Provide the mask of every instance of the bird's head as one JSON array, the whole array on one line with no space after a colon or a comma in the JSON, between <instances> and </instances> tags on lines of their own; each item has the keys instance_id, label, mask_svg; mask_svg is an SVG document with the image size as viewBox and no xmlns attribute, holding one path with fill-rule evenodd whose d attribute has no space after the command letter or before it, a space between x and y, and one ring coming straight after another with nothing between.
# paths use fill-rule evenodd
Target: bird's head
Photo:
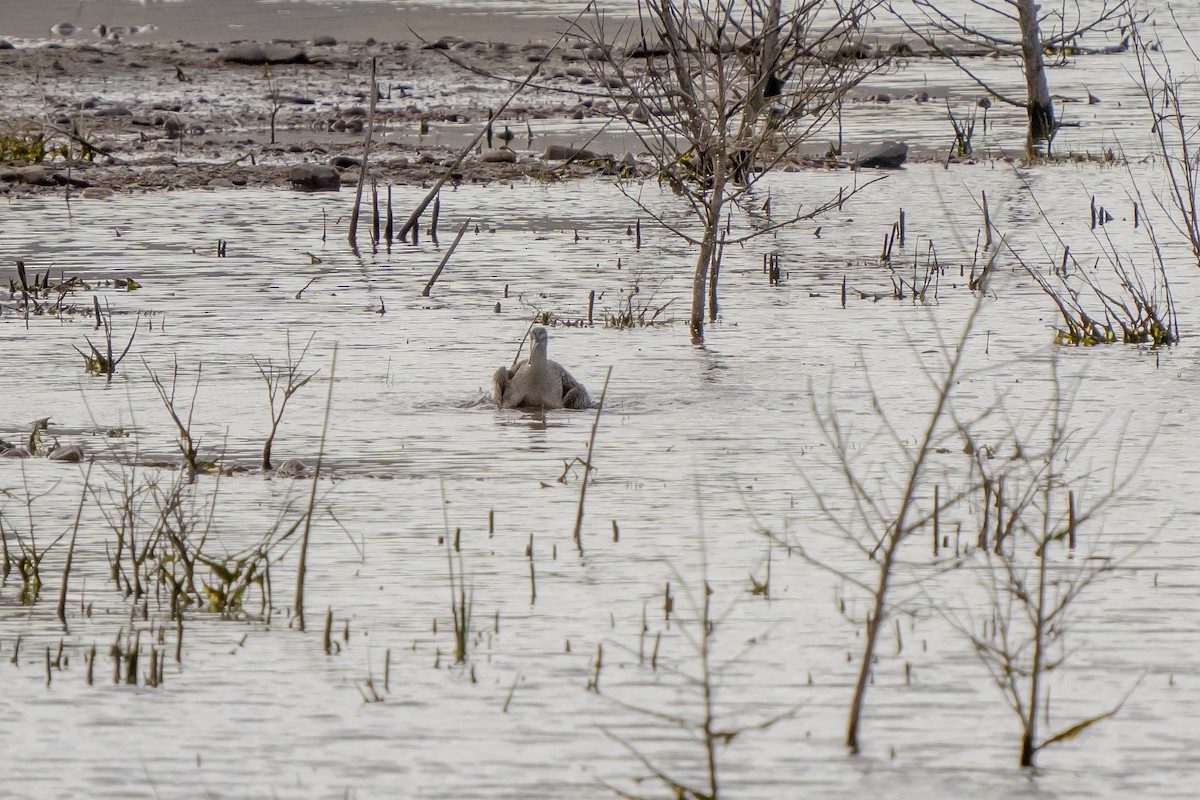
<instances>
[{"instance_id":1,"label":"bird's head","mask_svg":"<svg viewBox=\"0 0 1200 800\"><path fill-rule=\"evenodd\" d=\"M542 326L535 326L531 332L531 360L536 359L545 359L548 349L548 332L546 328Z\"/></svg>"}]
</instances>

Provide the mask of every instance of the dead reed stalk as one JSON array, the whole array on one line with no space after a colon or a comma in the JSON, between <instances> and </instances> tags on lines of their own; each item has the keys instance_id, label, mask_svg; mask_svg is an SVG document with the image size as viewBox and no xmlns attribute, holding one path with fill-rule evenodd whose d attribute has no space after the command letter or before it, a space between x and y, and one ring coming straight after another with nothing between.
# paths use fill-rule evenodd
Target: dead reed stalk
<instances>
[{"instance_id":1,"label":"dead reed stalk","mask_svg":"<svg viewBox=\"0 0 1200 800\"><path fill-rule=\"evenodd\" d=\"M304 517L303 529L299 549L294 609L298 630L305 631L304 608L304 588L308 548L319 480L322 466L333 394L338 344L335 343L331 359L326 404L317 456L313 472L312 484L307 507Z\"/></svg>"},{"instance_id":2,"label":"dead reed stalk","mask_svg":"<svg viewBox=\"0 0 1200 800\"><path fill-rule=\"evenodd\" d=\"M606 376L598 403L589 439L587 455L584 465L584 474L581 482L579 499L573 533L573 540L581 557L584 552L581 533L581 529L584 513L584 505L588 481L592 468L592 458L599 420L603 409L607 388L612 370L611 365L606 372Z\"/></svg>"},{"instance_id":3,"label":"dead reed stalk","mask_svg":"<svg viewBox=\"0 0 1200 800\"><path fill-rule=\"evenodd\" d=\"M371 63L371 68L367 131L364 146L364 151L360 166L360 173L356 190L356 195L350 218L348 237L351 248L357 250L357 229L363 190L368 169L368 162L373 134L375 111L377 101L378 91L376 80L376 60L373 56Z\"/></svg>"},{"instance_id":4,"label":"dead reed stalk","mask_svg":"<svg viewBox=\"0 0 1200 800\"><path fill-rule=\"evenodd\" d=\"M469 216L464 222L458 231L454 240L421 292L421 296L425 297L429 297L434 284L439 277L463 237L471 222L471 218ZM436 245L436 237L433 237L435 242Z\"/></svg>"}]
</instances>

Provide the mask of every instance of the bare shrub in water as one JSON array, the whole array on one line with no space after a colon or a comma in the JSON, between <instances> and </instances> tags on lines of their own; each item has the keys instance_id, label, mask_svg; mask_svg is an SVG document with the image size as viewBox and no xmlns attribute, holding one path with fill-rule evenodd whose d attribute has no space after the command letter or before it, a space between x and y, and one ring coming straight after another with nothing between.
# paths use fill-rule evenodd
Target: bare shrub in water
<instances>
[{"instance_id":1,"label":"bare shrub in water","mask_svg":"<svg viewBox=\"0 0 1200 800\"><path fill-rule=\"evenodd\" d=\"M1164 346L1177 343L1180 339L1171 290L1156 242L1152 277L1149 282L1140 274L1134 264L1122 255L1106 236L1102 243L1116 283L1116 288L1107 288L1090 271L1090 267L1078 264L1066 249L1061 260L1067 267L1052 266L1049 275L1017 256L1019 263L1057 307L1062 325L1056 329L1056 342L1068 345L1089 345L1119 343Z\"/></svg>"},{"instance_id":2,"label":"bare shrub in water","mask_svg":"<svg viewBox=\"0 0 1200 800\"><path fill-rule=\"evenodd\" d=\"M659 178L687 201L698 229L691 234L642 205L643 210L698 250L694 267L690 325L694 341L702 341L707 300L710 321L717 316L716 287L723 245L731 245L817 215L843 202L845 195L805 213L789 213L744 236L731 238L722 232L731 208L760 211L766 198L755 187L772 169L787 162L804 142L814 139L839 113L846 93L886 62L864 58L864 22L879 0L854 0L840 4L819 0L785 8L781 0L703 0L699 2L647 0L636 24L611 32L598 10L590 27L576 22L572 28L598 56L589 62L601 87L606 87L616 118L625 123L655 161Z\"/></svg>"},{"instance_id":3,"label":"bare shrub in water","mask_svg":"<svg viewBox=\"0 0 1200 800\"><path fill-rule=\"evenodd\" d=\"M273 443L290 398L307 384L317 373L303 374L301 369L304 359L313 340L311 335L298 354L293 354L289 333L287 337L286 361L282 365L276 366L269 357L264 363L254 357L255 364L267 387L271 420L271 426L263 447L262 462L262 470L272 470L271 456Z\"/></svg>"},{"instance_id":4,"label":"bare shrub in water","mask_svg":"<svg viewBox=\"0 0 1200 800\"><path fill-rule=\"evenodd\" d=\"M117 462L102 485L90 489L99 510L116 540L109 554L112 578L119 592L136 603L149 595L165 602L172 619L180 619L186 610L200 610L235 618L247 614L246 601L252 589L258 588L261 604L257 616L265 616L270 606L269 564L278 559L304 519L304 513L295 513L296 500L288 496L278 509L274 522L258 535L250 534L250 543L231 549L226 546L226 537L220 536L220 475L206 497L187 471L144 470Z\"/></svg>"},{"instance_id":5,"label":"bare shrub in water","mask_svg":"<svg viewBox=\"0 0 1200 800\"><path fill-rule=\"evenodd\" d=\"M1200 127L1186 112L1195 88L1195 71L1177 75L1168 56L1157 42L1148 41L1142 34L1142 28L1131 18L1134 51L1137 58L1139 84L1147 106L1153 117L1152 134L1164 164L1167 190L1176 228L1189 241L1194 259L1200 264L1200 213L1197 198L1200 187L1200 160L1196 151L1196 139ZM1174 25L1196 64L1200 64L1200 54L1194 49L1174 15L1174 11L1168 6ZM1161 207L1166 208L1168 204L1155 195Z\"/></svg>"},{"instance_id":6,"label":"bare shrub in water","mask_svg":"<svg viewBox=\"0 0 1200 800\"><path fill-rule=\"evenodd\" d=\"M0 487L0 496L4 501L0 506L0 547L3 563L0 567L0 574L5 581L15 565L21 579L20 602L24 605L33 605L39 600L42 587L42 565L45 558L68 533L72 533L72 542L79 525L78 514L73 526L56 534L44 532L35 505L43 505L54 497L58 481L42 492L35 492L30 486L22 463L21 468L22 487L20 491ZM17 508L17 514L9 509L14 503ZM15 554L8 543L15 542Z\"/></svg>"},{"instance_id":7,"label":"bare shrub in water","mask_svg":"<svg viewBox=\"0 0 1200 800\"><path fill-rule=\"evenodd\" d=\"M1098 496L1087 497L1098 477L1080 466L1087 451L1088 439L1070 427L1071 398L1064 395L1055 360L1052 364L1054 394L1046 413L1024 432L1013 426L1001 444L986 448L964 430L985 483L978 546L967 560L987 599L982 625L968 615L951 612L942 604L933 604L967 641L996 684L1021 726L1020 766L1032 768L1041 749L1070 738L1117 713L1125 701L1045 737L1039 733L1039 720L1049 720L1050 678L1080 651L1065 645L1082 594L1100 579L1111 575L1138 546L1126 543L1103 552L1093 521L1119 495L1140 468L1121 456L1119 432L1117 454ZM988 459L981 454L1012 449L1012 458Z\"/></svg>"},{"instance_id":8,"label":"bare shrub in water","mask_svg":"<svg viewBox=\"0 0 1200 800\"><path fill-rule=\"evenodd\" d=\"M112 377L117 371L119 365L131 348L137 331L140 314L135 318L129 338L123 350L118 354L114 351L113 342L112 313L106 300L104 313L101 312L99 301L94 295L93 300L96 329L103 329L105 349L101 351L89 338L85 337L91 353L85 353L77 347L73 348L84 358L86 372L107 376L106 380L111 383Z\"/></svg>"},{"instance_id":9,"label":"bare shrub in water","mask_svg":"<svg viewBox=\"0 0 1200 800\"><path fill-rule=\"evenodd\" d=\"M157 373L153 371L143 358L143 363L166 411L174 423L177 434L177 445L183 459L185 468L190 478L198 473L219 471L219 465L214 461L202 461L199 457L201 438L193 433L192 425L196 399L201 381L202 365L197 364L195 381L191 398L185 413L176 402L176 391L178 387L179 367L177 359L173 361L170 386L169 390Z\"/></svg>"},{"instance_id":10,"label":"bare shrub in water","mask_svg":"<svg viewBox=\"0 0 1200 800\"><path fill-rule=\"evenodd\" d=\"M888 7L914 35L938 55L948 59L993 98L1025 110L1027 118L1025 150L1030 157L1034 156L1036 147L1044 142L1048 151L1060 123L1056 118L1046 75L1046 56L1054 59L1053 65L1066 62L1069 58L1123 51L1128 43L1128 38L1108 49L1090 50L1080 43L1082 38L1122 31L1133 6L1130 0L1104 0L1099 9L1085 19L1079 3L1041 6L1032 0L1011 0L991 5L976 3L972 7L986 12L981 22L979 15L961 15L944 8L940 0L911 0L911 9L897 4ZM1001 52L1018 54L1024 71L1025 97L1021 99L1000 91L996 85L981 78L968 62L971 55L979 57ZM1017 38L1001 35L995 31L1002 25L1013 27Z\"/></svg>"},{"instance_id":11,"label":"bare shrub in water","mask_svg":"<svg viewBox=\"0 0 1200 800\"><path fill-rule=\"evenodd\" d=\"M798 535L788 536L762 528L762 532L815 565L835 575L865 595L870 609L862 619L846 615L864 630L864 640L851 699L845 742L851 752L859 752L861 723L880 636L889 620L910 607L922 582L941 570L920 570L905 556L912 538L932 526L936 532L938 520L979 487L969 464L961 471L970 476L965 485L941 495L931 474L938 454L962 451L960 429L970 427L953 413L952 395L962 373L968 345L986 292L982 289L957 341L939 342L943 363L938 374L927 372L934 392L929 410L922 414L924 430L899 429L887 415L885 401L871 389L871 406L880 417L878 439L890 442L897 456L885 466L862 464L855 455L862 450L831 405L824 411L813 404L816 421L850 497L845 505L828 502L814 475L801 470L800 475L828 522L836 544L845 543L854 555L868 563L860 569L840 566ZM932 492L934 500L932 511L925 508L925 496ZM991 409L979 410L976 420L986 417Z\"/></svg>"},{"instance_id":12,"label":"bare shrub in water","mask_svg":"<svg viewBox=\"0 0 1200 800\"><path fill-rule=\"evenodd\" d=\"M715 588L711 585L705 540L702 533L700 547L700 582L690 582L671 564L674 582L667 584L664 600L664 617L669 628L672 618L691 648L689 661L669 664L660 654L662 631L653 636L651 652L646 653L646 641L649 630L644 609L640 642L637 651L619 644L620 649L637 658L637 667L677 684L689 701L690 709L664 708L628 702L602 688L603 647L598 647L588 688L624 709L655 723L683 731L700 747L702 779L694 780L681 776L679 765L665 765L648 755L633 742L608 730L604 733L625 748L671 796L683 800L717 800L721 797L720 766L724 752L737 737L750 731L761 731L795 715L798 705L759 723L731 727L720 710L718 689L729 671L736 667L750 645L743 646L739 655L726 659L718 658L717 647L722 622L733 609L721 611L714 607ZM627 791L606 783L607 787L626 800L643 800L650 796ZM684 616L676 612L676 595L671 592L672 584L686 602Z\"/></svg>"},{"instance_id":13,"label":"bare shrub in water","mask_svg":"<svg viewBox=\"0 0 1200 800\"><path fill-rule=\"evenodd\" d=\"M1159 240L1152 221L1142 213L1139 225L1139 208L1145 207L1135 182L1135 225L1143 229L1149 246L1143 250L1152 262L1146 276L1129 255L1125 255L1109 235L1107 225L1113 221L1112 215L1093 200L1091 212L1091 234L1102 255L1095 262L1107 261L1114 285L1102 282L1091 265L1080 264L1026 184L1048 228L1062 249L1046 271L1030 263L1004 236L999 237L1000 246L1008 252L1056 305L1062 325L1056 329L1056 341L1063 345L1145 344L1155 347L1174 345L1180 340L1173 297Z\"/></svg>"}]
</instances>

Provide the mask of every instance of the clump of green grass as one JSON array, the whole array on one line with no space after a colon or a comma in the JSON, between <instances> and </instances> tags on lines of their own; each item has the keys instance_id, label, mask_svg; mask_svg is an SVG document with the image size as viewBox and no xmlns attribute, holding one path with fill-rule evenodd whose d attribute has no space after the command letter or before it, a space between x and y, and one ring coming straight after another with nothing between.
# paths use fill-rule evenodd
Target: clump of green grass
<instances>
[{"instance_id":1,"label":"clump of green grass","mask_svg":"<svg viewBox=\"0 0 1200 800\"><path fill-rule=\"evenodd\" d=\"M9 134L11 135L0 135L0 162L22 161L32 164L39 164L44 161L47 153L45 140L42 134L30 135Z\"/></svg>"}]
</instances>

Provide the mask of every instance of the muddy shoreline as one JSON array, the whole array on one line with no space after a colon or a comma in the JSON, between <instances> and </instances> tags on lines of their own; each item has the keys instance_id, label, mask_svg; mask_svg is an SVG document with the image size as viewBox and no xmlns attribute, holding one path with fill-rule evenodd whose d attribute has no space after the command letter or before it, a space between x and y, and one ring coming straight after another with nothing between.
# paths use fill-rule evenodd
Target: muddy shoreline
<instances>
[{"instance_id":1,"label":"muddy shoreline","mask_svg":"<svg viewBox=\"0 0 1200 800\"><path fill-rule=\"evenodd\" d=\"M654 166L615 117L615 103L596 81L585 44L570 41L551 51L555 38L518 44L445 35L435 40L342 42L329 34L310 39L211 44L109 40L38 41L0 50L0 69L12 78L0 88L0 194L61 191L82 198L104 197L116 191L251 187L302 188L289 179L297 166L334 165L340 174L325 181L326 190L355 184L365 135L371 62L375 61L380 92L370 163L372 176L379 184L414 185L436 180L543 57L537 77L492 124L492 136L483 139L453 172L453 182L486 182L531 178L554 181L590 175L652 175ZM849 159L827 158L824 140L799 153L789 169L848 166ZM863 87L852 100L859 103L885 104L871 87ZM30 142L44 144L44 154L22 151ZM914 158L942 158L935 154L914 152ZM562 152L580 154L564 161Z\"/></svg>"},{"instance_id":2,"label":"muddy shoreline","mask_svg":"<svg viewBox=\"0 0 1200 800\"><path fill-rule=\"evenodd\" d=\"M328 36L316 44L279 39L262 47L274 64L242 63L240 56L257 45L80 43L0 50L0 67L16 77L0 95L6 113L0 136L9 138L8 158L0 162L0 191L14 192L76 189L83 196L102 196L106 191L239 186L289 186L289 170L303 164L336 164L346 184L355 182L365 134L370 62L378 62L380 92L371 162L373 176L382 183L412 184L434 179L486 122L491 108L499 105L499 97L434 50L407 43L340 43ZM477 182L537 175L553 180L613 169L610 157L566 164L560 159L544 160L545 136L535 142L529 121L580 118L602 114L593 104L564 99L563 90L580 79L549 70L540 98L511 106L494 133L525 122L525 142L495 140L479 147L456 172L455 180ZM546 46L469 43L455 38L456 58L505 75L528 71L530 57L546 52ZM19 142L41 141L45 154L21 153Z\"/></svg>"}]
</instances>

